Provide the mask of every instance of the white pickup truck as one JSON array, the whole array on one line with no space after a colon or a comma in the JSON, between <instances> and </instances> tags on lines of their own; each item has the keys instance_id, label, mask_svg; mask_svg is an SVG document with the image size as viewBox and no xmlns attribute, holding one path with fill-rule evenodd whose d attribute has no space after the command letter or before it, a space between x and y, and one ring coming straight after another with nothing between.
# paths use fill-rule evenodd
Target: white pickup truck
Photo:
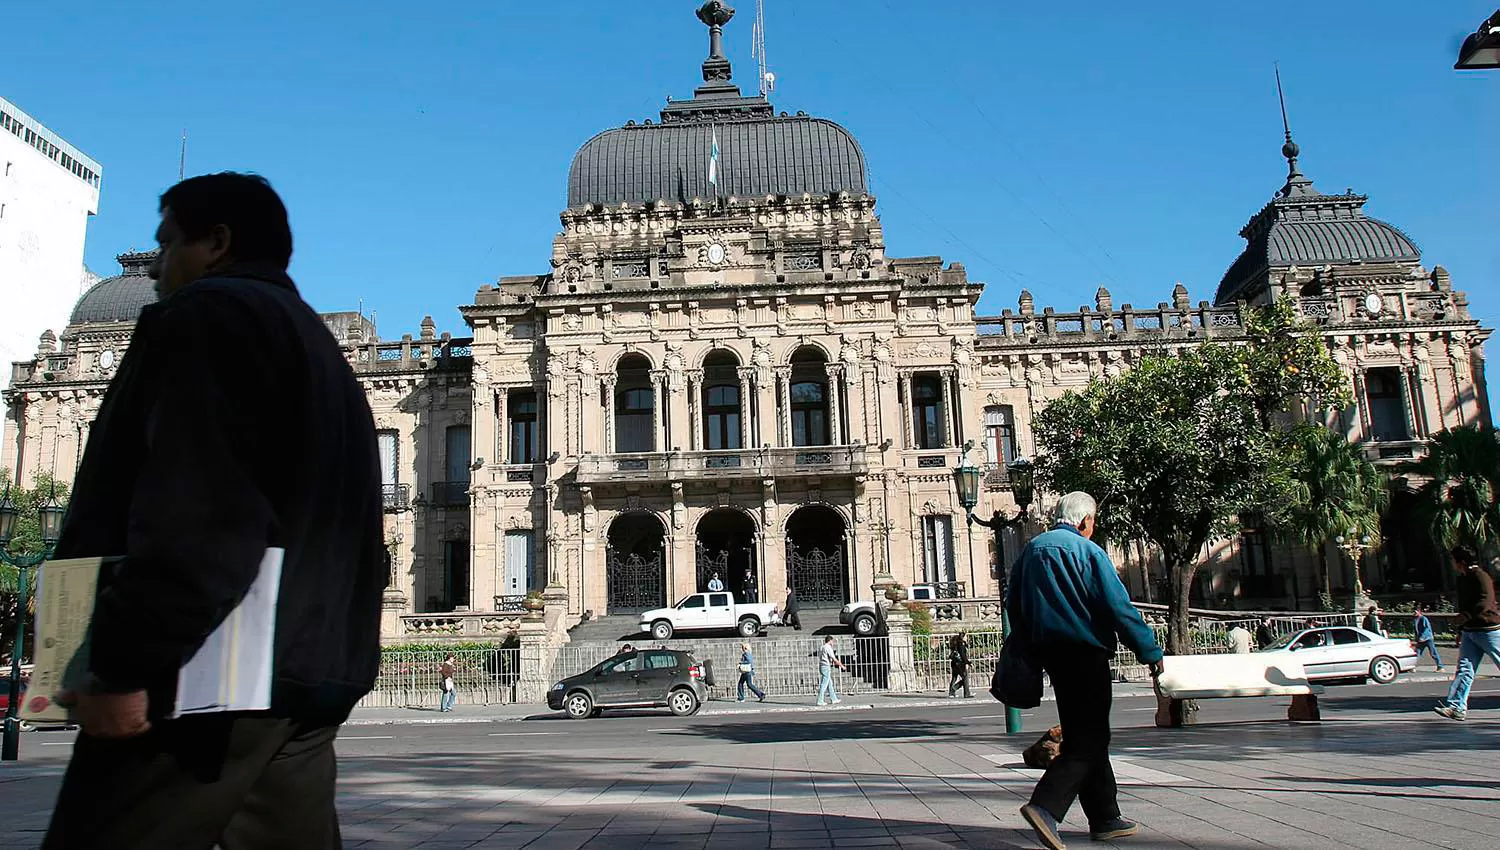
<instances>
[{"instance_id":1,"label":"white pickup truck","mask_svg":"<svg viewBox=\"0 0 1500 850\"><path fill-rule=\"evenodd\" d=\"M858 601L845 605L840 612L840 623L852 627L856 635L863 637L875 635L883 619L883 615L876 602ZM936 589L931 585L911 585L908 591L908 596L911 601L931 602L937 598Z\"/></svg>"},{"instance_id":2,"label":"white pickup truck","mask_svg":"<svg viewBox=\"0 0 1500 850\"><path fill-rule=\"evenodd\" d=\"M640 614L640 627L643 632L649 632L655 640L666 640L678 631L736 630L743 637L753 637L759 634L763 627L771 622L774 604L737 604L732 594L727 592L711 592L689 595L672 607L650 610Z\"/></svg>"}]
</instances>

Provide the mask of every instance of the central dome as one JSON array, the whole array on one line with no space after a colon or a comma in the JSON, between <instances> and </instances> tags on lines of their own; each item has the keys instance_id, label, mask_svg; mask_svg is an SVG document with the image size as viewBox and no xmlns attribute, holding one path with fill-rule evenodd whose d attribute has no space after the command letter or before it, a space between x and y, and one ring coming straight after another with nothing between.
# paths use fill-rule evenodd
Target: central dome
<instances>
[{"instance_id":1,"label":"central dome","mask_svg":"<svg viewBox=\"0 0 1500 850\"><path fill-rule=\"evenodd\" d=\"M868 191L864 154L849 131L831 121L799 115L791 117L765 117L713 122L704 120L627 126L602 132L584 145L575 156L569 172L568 207L671 200L680 201L712 197L716 189L708 180L715 137L719 146L717 193L722 196L755 197Z\"/></svg>"},{"instance_id":2,"label":"central dome","mask_svg":"<svg viewBox=\"0 0 1500 850\"><path fill-rule=\"evenodd\" d=\"M69 325L135 322L139 315L141 308L157 301L157 294L148 270L158 254L153 250L145 252L134 252L118 255L117 260L122 268L122 274L105 279L90 287L77 301L70 317Z\"/></svg>"}]
</instances>

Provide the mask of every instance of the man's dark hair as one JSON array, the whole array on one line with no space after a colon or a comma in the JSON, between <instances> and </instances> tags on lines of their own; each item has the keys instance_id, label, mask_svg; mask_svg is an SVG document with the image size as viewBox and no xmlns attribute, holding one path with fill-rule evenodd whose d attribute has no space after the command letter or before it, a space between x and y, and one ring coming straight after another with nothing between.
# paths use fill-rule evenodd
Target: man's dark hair
<instances>
[{"instance_id":1,"label":"man's dark hair","mask_svg":"<svg viewBox=\"0 0 1500 850\"><path fill-rule=\"evenodd\" d=\"M224 225L231 233L230 254L236 261L266 263L284 270L289 264L292 253L292 237L284 204L265 178L258 175L233 172L222 172L187 179L171 187L160 198L159 213L170 208L173 219L187 238L195 240L205 238L216 225Z\"/></svg>"},{"instance_id":2,"label":"man's dark hair","mask_svg":"<svg viewBox=\"0 0 1500 850\"><path fill-rule=\"evenodd\" d=\"M1478 554L1470 547L1466 545L1455 546L1450 552L1451 556L1456 563L1467 566L1478 565L1480 562Z\"/></svg>"}]
</instances>

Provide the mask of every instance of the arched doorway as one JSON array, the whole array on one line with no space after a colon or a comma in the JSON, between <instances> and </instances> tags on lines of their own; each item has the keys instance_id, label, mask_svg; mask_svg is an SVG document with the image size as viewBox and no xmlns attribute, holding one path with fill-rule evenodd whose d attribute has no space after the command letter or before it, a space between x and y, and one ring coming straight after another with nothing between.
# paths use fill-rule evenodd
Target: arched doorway
<instances>
[{"instance_id":1,"label":"arched doorway","mask_svg":"<svg viewBox=\"0 0 1500 850\"><path fill-rule=\"evenodd\" d=\"M612 614L637 612L665 606L665 527L656 516L641 511L618 515L609 526L606 555L607 611Z\"/></svg>"},{"instance_id":2,"label":"arched doorway","mask_svg":"<svg viewBox=\"0 0 1500 850\"><path fill-rule=\"evenodd\" d=\"M843 517L836 511L824 505L807 505L797 509L787 520L787 568L789 586L796 593L800 607L813 608L840 607L848 601L847 535Z\"/></svg>"},{"instance_id":3,"label":"arched doorway","mask_svg":"<svg viewBox=\"0 0 1500 850\"><path fill-rule=\"evenodd\" d=\"M722 579L726 588L734 593L737 601L744 602L761 602L759 569L755 553L755 525L752 519L743 512L732 508L718 508L707 513L698 523L696 539L697 587L700 592L708 590L708 583L716 572Z\"/></svg>"},{"instance_id":4,"label":"arched doorway","mask_svg":"<svg viewBox=\"0 0 1500 850\"><path fill-rule=\"evenodd\" d=\"M1447 585L1445 579L1450 572L1447 558L1434 543L1423 519L1427 514L1422 510L1415 492L1396 487L1392 491L1388 509L1382 519L1381 528L1382 545L1375 560L1380 569L1380 576L1364 576L1373 586L1368 590L1384 594L1407 594L1443 591Z\"/></svg>"}]
</instances>

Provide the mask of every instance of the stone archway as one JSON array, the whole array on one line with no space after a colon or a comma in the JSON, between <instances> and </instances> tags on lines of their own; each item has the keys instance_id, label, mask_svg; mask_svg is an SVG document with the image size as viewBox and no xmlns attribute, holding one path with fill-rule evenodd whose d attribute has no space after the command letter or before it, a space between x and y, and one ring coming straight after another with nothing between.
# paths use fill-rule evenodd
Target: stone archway
<instances>
[{"instance_id":1,"label":"stone archway","mask_svg":"<svg viewBox=\"0 0 1500 850\"><path fill-rule=\"evenodd\" d=\"M666 606L665 527L660 519L653 514L638 511L620 514L610 523L606 553L606 610L611 614L637 612Z\"/></svg>"},{"instance_id":2,"label":"stone archway","mask_svg":"<svg viewBox=\"0 0 1500 850\"><path fill-rule=\"evenodd\" d=\"M799 606L805 608L837 608L849 601L848 536L845 520L840 513L827 505L812 504L799 507L789 517L786 524L786 541L788 584L797 595Z\"/></svg>"},{"instance_id":3,"label":"stone archway","mask_svg":"<svg viewBox=\"0 0 1500 850\"><path fill-rule=\"evenodd\" d=\"M761 579L755 549L756 525L749 515L738 509L721 507L711 510L702 517L697 525L695 546L697 579L697 588L700 592L707 591L712 575L718 573L726 588L734 593L737 601L744 602L761 602Z\"/></svg>"}]
</instances>

